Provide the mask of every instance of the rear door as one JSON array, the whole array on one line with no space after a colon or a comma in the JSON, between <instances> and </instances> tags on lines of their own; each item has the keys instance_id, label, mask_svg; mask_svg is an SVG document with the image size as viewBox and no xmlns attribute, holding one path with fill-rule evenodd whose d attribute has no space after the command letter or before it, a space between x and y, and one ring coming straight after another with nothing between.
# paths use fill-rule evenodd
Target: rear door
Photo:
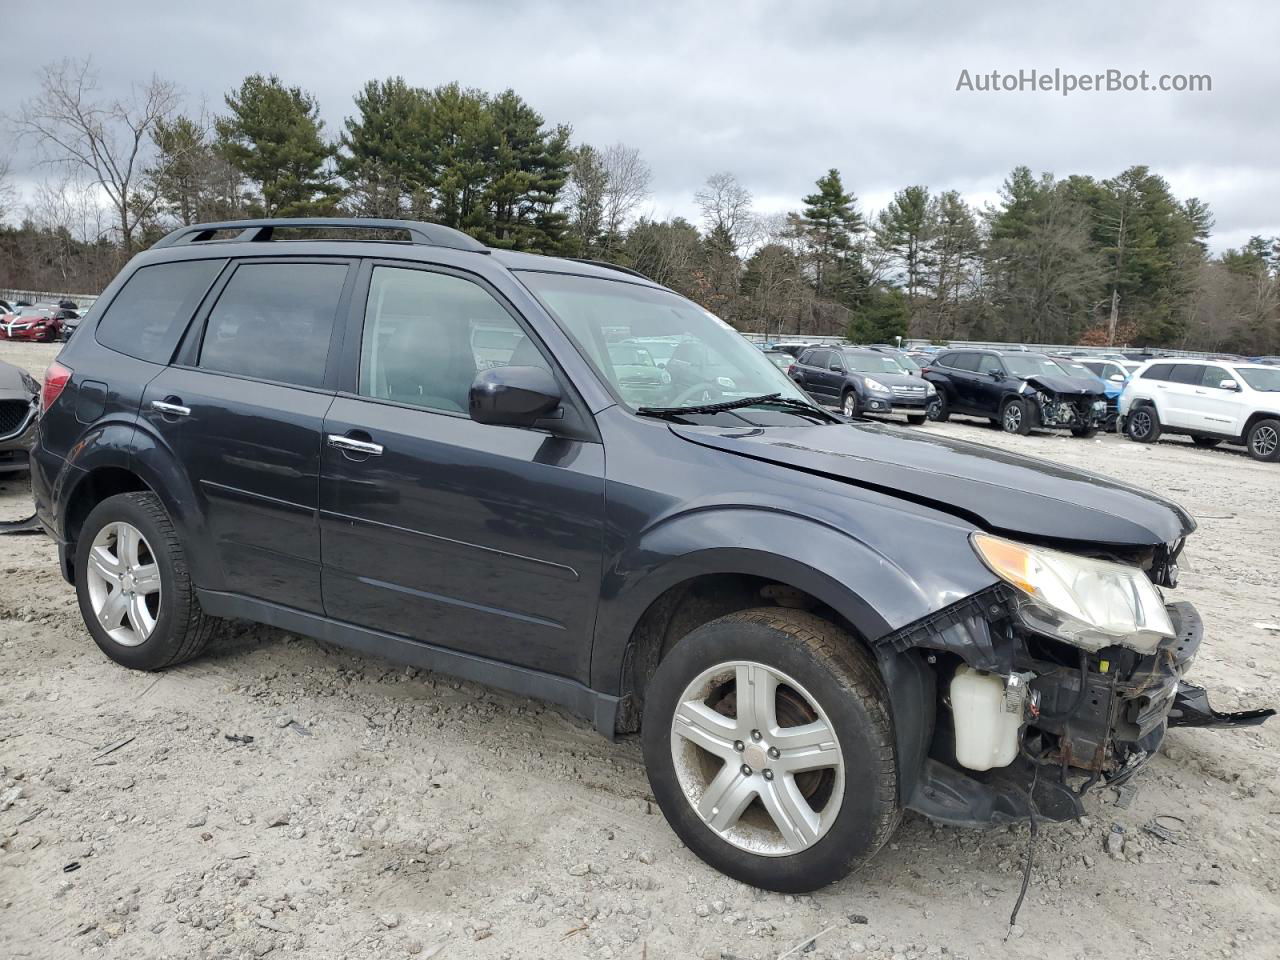
<instances>
[{"instance_id":1,"label":"rear door","mask_svg":"<svg viewBox=\"0 0 1280 960\"><path fill-rule=\"evenodd\" d=\"M824 349L814 348L802 352L797 363L796 378L814 398L824 402L832 402L832 398L826 369L831 351Z\"/></svg>"},{"instance_id":2,"label":"rear door","mask_svg":"<svg viewBox=\"0 0 1280 960\"><path fill-rule=\"evenodd\" d=\"M492 366L542 366L559 377L569 399L573 390L514 311L489 288L471 275L422 265L390 262L365 265L355 299L355 321L344 363L344 384L326 417L320 498L325 609L329 617L408 638L583 680L589 677L590 642L600 588L604 525L604 450L600 443L534 429L479 424L469 417L469 389L478 371Z\"/></svg>"},{"instance_id":3,"label":"rear door","mask_svg":"<svg viewBox=\"0 0 1280 960\"><path fill-rule=\"evenodd\" d=\"M322 420L333 399L340 327L336 322L355 276L350 260L274 258L234 261L184 339L176 362L153 379L144 392L142 413L185 468L206 525L203 540L214 553L222 574L221 589L311 612L321 612L318 492Z\"/></svg>"},{"instance_id":4,"label":"rear door","mask_svg":"<svg viewBox=\"0 0 1280 960\"><path fill-rule=\"evenodd\" d=\"M955 389L954 409L960 412L975 412L978 399L977 367L981 355L971 352L961 352L953 355L949 374Z\"/></svg>"}]
</instances>

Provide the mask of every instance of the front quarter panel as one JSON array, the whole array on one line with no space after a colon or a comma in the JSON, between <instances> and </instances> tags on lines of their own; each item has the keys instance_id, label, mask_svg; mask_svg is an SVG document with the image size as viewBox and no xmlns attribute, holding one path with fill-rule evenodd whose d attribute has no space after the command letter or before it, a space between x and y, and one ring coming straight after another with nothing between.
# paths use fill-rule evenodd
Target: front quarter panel
<instances>
[{"instance_id":1,"label":"front quarter panel","mask_svg":"<svg viewBox=\"0 0 1280 960\"><path fill-rule=\"evenodd\" d=\"M869 642L995 583L995 578L977 559L967 539L974 526L935 510L834 480L706 448L681 440L659 422L642 422L614 408L599 418L607 455L607 544L592 667L593 687L608 693L619 691L626 645L643 612L670 588L696 576L724 573L756 576L804 590L841 614Z\"/></svg>"}]
</instances>

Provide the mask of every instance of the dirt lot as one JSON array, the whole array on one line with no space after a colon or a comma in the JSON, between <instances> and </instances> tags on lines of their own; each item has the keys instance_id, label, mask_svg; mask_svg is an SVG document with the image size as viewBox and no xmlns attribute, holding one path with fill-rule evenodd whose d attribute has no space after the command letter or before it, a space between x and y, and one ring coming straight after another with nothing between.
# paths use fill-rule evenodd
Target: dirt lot
<instances>
[{"instance_id":1,"label":"dirt lot","mask_svg":"<svg viewBox=\"0 0 1280 960\"><path fill-rule=\"evenodd\" d=\"M714 874L681 847L650 800L637 742L610 743L556 708L356 655L267 628L235 626L199 661L159 674L131 673L108 662L90 641L47 538L26 535L0 541L0 957L244 957L296 952L306 957L895 958L1275 957L1280 924L1280 722L1246 732L1175 730L1126 809L1112 795L1092 798L1086 822L1042 828L1032 885L1017 929L1005 940L1029 836L1025 827L978 833L938 828L912 815L867 871L808 898L764 894ZM1209 635L1193 677L1211 688L1221 709L1280 704L1279 630L1274 588L1280 573L1279 467L1257 464L1237 451L1201 451L1178 439L1147 448L1119 438L1008 437L974 421L924 428L1092 468L1172 495L1200 520L1178 596L1200 606ZM25 484L0 482L0 520L29 512ZM40 372L56 350L3 344L0 355ZM1173 844L1142 831L1160 813L1182 817L1187 828ZM1125 828L1124 848L1109 854L1105 841L1114 824Z\"/></svg>"}]
</instances>

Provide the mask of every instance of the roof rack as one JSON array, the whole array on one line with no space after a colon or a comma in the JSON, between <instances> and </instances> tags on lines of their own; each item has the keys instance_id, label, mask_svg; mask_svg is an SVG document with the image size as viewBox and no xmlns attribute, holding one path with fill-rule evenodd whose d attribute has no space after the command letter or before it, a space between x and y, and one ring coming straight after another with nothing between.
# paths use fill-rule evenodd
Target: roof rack
<instances>
[{"instance_id":1,"label":"roof rack","mask_svg":"<svg viewBox=\"0 0 1280 960\"><path fill-rule=\"evenodd\" d=\"M649 277L634 269L608 262L599 260L584 258L571 258L566 258L571 261L617 271L651 282L653 282Z\"/></svg>"},{"instance_id":2,"label":"roof rack","mask_svg":"<svg viewBox=\"0 0 1280 960\"><path fill-rule=\"evenodd\" d=\"M486 246L463 232L440 224L394 219L327 217L269 218L202 223L178 228L152 245L152 249L184 244L211 242L263 242L272 240L275 228L318 228L402 230L407 233L411 244L434 246L473 252L490 253ZM236 235L222 240L213 239L218 232L237 231Z\"/></svg>"}]
</instances>

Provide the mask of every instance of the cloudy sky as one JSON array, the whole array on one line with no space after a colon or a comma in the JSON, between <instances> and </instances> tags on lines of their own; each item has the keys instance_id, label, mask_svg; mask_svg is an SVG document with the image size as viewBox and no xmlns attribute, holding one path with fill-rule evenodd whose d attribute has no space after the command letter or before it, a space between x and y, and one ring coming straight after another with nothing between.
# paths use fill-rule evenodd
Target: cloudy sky
<instances>
[{"instance_id":1,"label":"cloudy sky","mask_svg":"<svg viewBox=\"0 0 1280 960\"><path fill-rule=\"evenodd\" d=\"M364 80L398 74L423 87L452 81L493 91L512 86L551 121L572 123L577 140L602 145L620 141L640 148L654 171L650 213L693 215L692 195L709 173L735 172L766 212L793 209L818 175L835 165L868 211L878 209L903 185L959 190L975 203L991 201L1012 166L1106 177L1138 162L1168 177L1180 197L1197 195L1209 203L1216 218L1214 249L1239 245L1252 234L1280 235L1280 135L1273 120L1280 86L1280 5L1274 3L1104 2L977 4L842 2L608 2L473 0L256 2L128 3L111 5L63 0L0 0L6 37L0 113L12 115L35 90L37 65L62 56L93 56L105 91L120 92L154 72L179 84L193 106L222 107L222 96L249 72L272 72L317 94L329 133L335 134ZM1212 92L957 92L962 69L973 75L1033 69L1077 73L1210 74ZM46 172L0 123L0 156L9 155L19 187L29 191Z\"/></svg>"}]
</instances>

